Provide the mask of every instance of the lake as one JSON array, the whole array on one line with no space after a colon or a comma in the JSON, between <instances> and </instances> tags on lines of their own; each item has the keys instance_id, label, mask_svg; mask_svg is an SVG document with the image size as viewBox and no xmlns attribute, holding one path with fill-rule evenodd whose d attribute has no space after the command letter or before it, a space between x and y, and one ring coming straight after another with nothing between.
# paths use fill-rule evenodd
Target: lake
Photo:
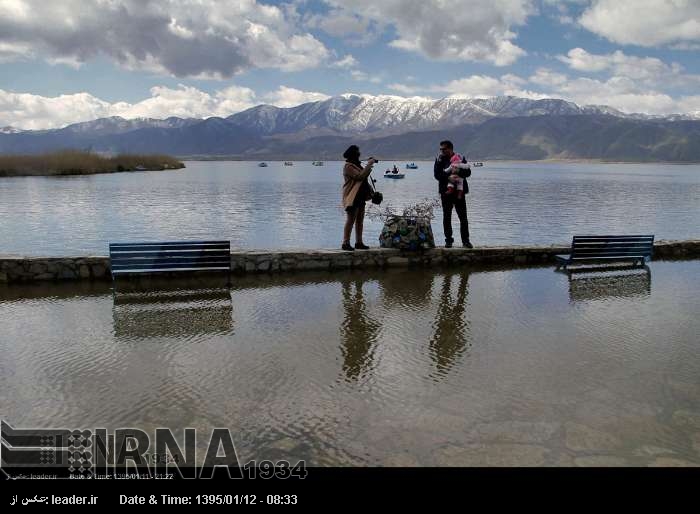
<instances>
[{"instance_id":1,"label":"lake","mask_svg":"<svg viewBox=\"0 0 700 514\"><path fill-rule=\"evenodd\" d=\"M342 162L327 162L320 168L308 162L295 162L294 167L271 161L265 169L252 162L187 162L186 170L127 173L72 177L21 177L0 179L0 253L55 256L72 255L106 255L109 241L228 239L236 249L336 248L340 245L344 215L340 205ZM554 244L569 244L573 233L654 233L658 239L687 239L700 237L700 165L487 162L483 168L474 168L469 184L468 207L472 240L476 246ZM418 162L419 170L404 170L404 162L395 162L407 175L403 180L387 180L380 175L395 161L385 161L376 166L377 187L384 193L385 204L400 208L425 198L437 198L437 183L432 176L432 162ZM375 247L382 222L366 220L365 242ZM441 218L432 221L437 244L444 243ZM458 226L456 213L452 225Z\"/></svg>"}]
</instances>

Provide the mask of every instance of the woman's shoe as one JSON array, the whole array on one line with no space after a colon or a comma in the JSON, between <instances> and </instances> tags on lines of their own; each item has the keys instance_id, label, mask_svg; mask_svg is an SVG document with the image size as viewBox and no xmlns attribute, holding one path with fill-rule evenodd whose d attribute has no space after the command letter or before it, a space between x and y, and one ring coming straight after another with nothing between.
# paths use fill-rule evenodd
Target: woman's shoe
<instances>
[{"instance_id":1,"label":"woman's shoe","mask_svg":"<svg viewBox=\"0 0 700 514\"><path fill-rule=\"evenodd\" d=\"M341 247L343 251L354 251L354 248L348 243L343 243Z\"/></svg>"},{"instance_id":2,"label":"woman's shoe","mask_svg":"<svg viewBox=\"0 0 700 514\"><path fill-rule=\"evenodd\" d=\"M370 248L362 243L356 243L355 245L355 249L360 250L367 250Z\"/></svg>"}]
</instances>

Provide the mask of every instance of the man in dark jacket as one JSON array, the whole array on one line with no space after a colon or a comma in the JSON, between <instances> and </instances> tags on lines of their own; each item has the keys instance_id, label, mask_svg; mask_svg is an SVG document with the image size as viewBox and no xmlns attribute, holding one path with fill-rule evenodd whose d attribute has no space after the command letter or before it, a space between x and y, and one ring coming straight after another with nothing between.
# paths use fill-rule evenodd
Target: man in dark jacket
<instances>
[{"instance_id":1,"label":"man in dark jacket","mask_svg":"<svg viewBox=\"0 0 700 514\"><path fill-rule=\"evenodd\" d=\"M454 206L460 221L460 234L463 246L467 248L473 248L470 240L467 215L466 198L468 191L468 186L466 180L464 180L464 191L465 195L460 198L455 195L449 195L445 194L450 178L450 173L446 173L445 169L450 168L452 156L454 155L454 148L451 140L440 141L440 153L435 161L434 168L434 177L439 183L439 195L440 193L443 212L443 225L446 242L445 248L451 248L453 243L452 216L452 209ZM456 174L461 178L465 179L471 175L471 170L468 166L465 158L463 158L462 163L457 170Z\"/></svg>"}]
</instances>

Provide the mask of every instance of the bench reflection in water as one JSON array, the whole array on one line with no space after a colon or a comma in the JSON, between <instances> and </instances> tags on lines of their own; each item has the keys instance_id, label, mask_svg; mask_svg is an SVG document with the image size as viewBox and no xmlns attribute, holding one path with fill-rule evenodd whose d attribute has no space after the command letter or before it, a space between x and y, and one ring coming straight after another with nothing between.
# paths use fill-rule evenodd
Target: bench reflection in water
<instances>
[{"instance_id":1,"label":"bench reflection in water","mask_svg":"<svg viewBox=\"0 0 700 514\"><path fill-rule=\"evenodd\" d=\"M568 276L569 284L569 294L571 302L578 302L594 300L621 298L648 297L651 292L651 269L647 266L640 268L622 268L618 267L610 268L597 268L593 275L590 270L579 272L569 270Z\"/></svg>"},{"instance_id":2,"label":"bench reflection in water","mask_svg":"<svg viewBox=\"0 0 700 514\"><path fill-rule=\"evenodd\" d=\"M180 284L176 284L166 289L162 288L154 289L132 288L128 291L121 291L114 295L113 318L114 335L119 338L135 339L166 337L194 337L206 334L224 334L233 332L233 309L230 290L226 288L184 287Z\"/></svg>"}]
</instances>

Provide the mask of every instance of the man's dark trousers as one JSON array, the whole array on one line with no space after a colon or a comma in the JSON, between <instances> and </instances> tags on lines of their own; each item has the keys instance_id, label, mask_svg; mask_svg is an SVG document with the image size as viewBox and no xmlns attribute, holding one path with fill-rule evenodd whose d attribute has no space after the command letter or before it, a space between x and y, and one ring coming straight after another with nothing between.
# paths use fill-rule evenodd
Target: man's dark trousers
<instances>
[{"instance_id":1,"label":"man's dark trousers","mask_svg":"<svg viewBox=\"0 0 700 514\"><path fill-rule=\"evenodd\" d=\"M460 222L460 234L463 246L470 242L467 214L466 197L457 199L455 194L445 195L447 194L440 194L443 212L443 225L445 238L447 243L453 243L452 214L452 209L455 208Z\"/></svg>"}]
</instances>

